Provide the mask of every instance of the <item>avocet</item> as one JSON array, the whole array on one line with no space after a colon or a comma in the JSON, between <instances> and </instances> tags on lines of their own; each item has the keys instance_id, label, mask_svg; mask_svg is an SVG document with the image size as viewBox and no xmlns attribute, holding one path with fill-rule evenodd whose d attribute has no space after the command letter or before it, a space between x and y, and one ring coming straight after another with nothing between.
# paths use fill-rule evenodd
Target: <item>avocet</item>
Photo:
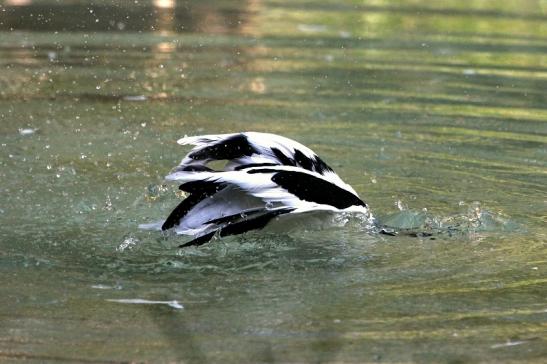
<instances>
[{"instance_id":1,"label":"avocet","mask_svg":"<svg viewBox=\"0 0 547 364\"><path fill-rule=\"evenodd\" d=\"M166 180L180 183L179 189L188 194L163 222L144 226L168 230L172 229L178 234L189 235L194 239L180 246L200 245L210 241L216 234L220 237L239 234L252 230L261 229L282 215L288 216L319 211L338 213L342 212L361 213L371 222L372 216L367 205L350 185L346 183L313 151L300 143L279 135L255 132L186 137L178 140L178 144L194 146L177 167L167 176ZM207 166L211 161L227 160L222 170L215 170Z\"/></svg>"}]
</instances>

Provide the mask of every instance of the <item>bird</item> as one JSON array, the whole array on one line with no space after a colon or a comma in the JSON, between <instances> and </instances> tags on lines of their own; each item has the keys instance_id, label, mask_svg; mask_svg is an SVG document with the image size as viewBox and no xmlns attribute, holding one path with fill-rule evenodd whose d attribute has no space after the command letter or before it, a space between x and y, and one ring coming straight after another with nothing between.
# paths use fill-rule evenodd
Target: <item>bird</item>
<instances>
[{"instance_id":1,"label":"bird","mask_svg":"<svg viewBox=\"0 0 547 364\"><path fill-rule=\"evenodd\" d=\"M373 220L369 207L351 186L343 181L317 154L307 147L289 138L274 134L257 132L242 132L238 133L192 136L185 136L176 142L181 145L193 145L192 149L172 171L165 177L166 181L180 183L179 189L188 195L176 206L164 221L154 224L140 225L144 228L153 228L164 230L174 230L178 235L191 235L192 239L179 247L198 246L207 243L216 235L221 237L240 234L253 230L259 230L282 216L294 216L319 211L331 213L349 212L363 214L369 222ZM209 162L226 161L221 170L211 168Z\"/></svg>"}]
</instances>

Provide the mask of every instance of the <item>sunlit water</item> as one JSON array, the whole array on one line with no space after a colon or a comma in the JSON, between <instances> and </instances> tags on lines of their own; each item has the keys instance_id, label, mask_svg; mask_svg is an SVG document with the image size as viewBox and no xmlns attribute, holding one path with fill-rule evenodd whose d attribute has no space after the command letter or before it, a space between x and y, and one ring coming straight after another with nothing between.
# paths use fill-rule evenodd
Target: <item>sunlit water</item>
<instances>
[{"instance_id":1,"label":"sunlit water","mask_svg":"<svg viewBox=\"0 0 547 364\"><path fill-rule=\"evenodd\" d=\"M345 1L136 2L129 6L72 2L6 0L0 3L0 165L2 201L0 208L0 361L139 362L542 362L547 356L547 292L545 232L547 149L547 9L542 1L425 2ZM182 197L162 179L187 151L174 141L185 134L236 132L246 130L280 133L310 146L356 189L382 223L403 231L441 231L433 236L383 236L365 228L359 219L339 217L332 226L303 225L287 232L268 232L218 240L199 248L177 249L180 237L138 230L138 224L164 218Z\"/></svg>"}]
</instances>

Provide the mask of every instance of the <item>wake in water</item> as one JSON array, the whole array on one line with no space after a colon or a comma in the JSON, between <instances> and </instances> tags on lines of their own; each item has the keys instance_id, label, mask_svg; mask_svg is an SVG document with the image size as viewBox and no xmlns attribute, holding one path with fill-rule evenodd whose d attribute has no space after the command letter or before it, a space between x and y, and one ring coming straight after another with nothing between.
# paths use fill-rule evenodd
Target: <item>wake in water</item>
<instances>
[{"instance_id":1,"label":"wake in water","mask_svg":"<svg viewBox=\"0 0 547 364\"><path fill-rule=\"evenodd\" d=\"M460 237L479 233L516 231L520 228L515 222L511 221L508 217L498 213L494 213L486 209L482 208L479 202L474 202L470 204L465 212L444 217L436 216L432 215L425 211L416 211L403 209L396 213L383 217L377 219L376 226L381 234L395 236L402 235L420 237L429 237L433 239L437 237L449 237L456 236Z\"/></svg>"},{"instance_id":2,"label":"wake in water","mask_svg":"<svg viewBox=\"0 0 547 364\"><path fill-rule=\"evenodd\" d=\"M362 230L393 236L401 235L419 237L451 236L507 228L509 220L482 209L478 203L473 203L464 214L446 217L436 217L425 213L401 209L398 213L382 218L373 218L368 206L351 186L346 183L313 151L300 143L278 135L252 132L186 137L179 140L178 144L195 146L165 179L178 184L185 198L176 206L165 220L155 223L139 225L141 228L175 232L176 234L190 236L191 240L179 246L202 245L215 238L241 234L255 230L273 230L284 234L295 228L304 227L310 230L317 230L326 226L335 227L347 220L355 219L361 222ZM223 168L212 169L210 163L224 161Z\"/></svg>"}]
</instances>

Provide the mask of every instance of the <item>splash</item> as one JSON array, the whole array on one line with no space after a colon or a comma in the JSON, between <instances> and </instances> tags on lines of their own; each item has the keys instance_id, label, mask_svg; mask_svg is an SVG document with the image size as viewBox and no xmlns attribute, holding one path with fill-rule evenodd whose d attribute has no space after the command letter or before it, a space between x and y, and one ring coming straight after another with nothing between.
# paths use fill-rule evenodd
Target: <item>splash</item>
<instances>
[{"instance_id":1,"label":"splash","mask_svg":"<svg viewBox=\"0 0 547 364\"><path fill-rule=\"evenodd\" d=\"M510 232L519 230L519 226L507 216L501 213L495 213L481 206L480 202L475 201L470 204L464 212L457 214L443 217L430 214L426 209L418 211L401 208L399 212L382 217L377 221L377 225L381 233L388 235L407 235L421 237L427 237L435 235L441 235L450 236L457 235L462 236L480 233ZM465 203L459 204L465 206Z\"/></svg>"},{"instance_id":2,"label":"splash","mask_svg":"<svg viewBox=\"0 0 547 364\"><path fill-rule=\"evenodd\" d=\"M126 237L123 241L116 249L116 251L121 252L122 252L128 249L132 249L139 241L137 238L130 236L128 237Z\"/></svg>"}]
</instances>

